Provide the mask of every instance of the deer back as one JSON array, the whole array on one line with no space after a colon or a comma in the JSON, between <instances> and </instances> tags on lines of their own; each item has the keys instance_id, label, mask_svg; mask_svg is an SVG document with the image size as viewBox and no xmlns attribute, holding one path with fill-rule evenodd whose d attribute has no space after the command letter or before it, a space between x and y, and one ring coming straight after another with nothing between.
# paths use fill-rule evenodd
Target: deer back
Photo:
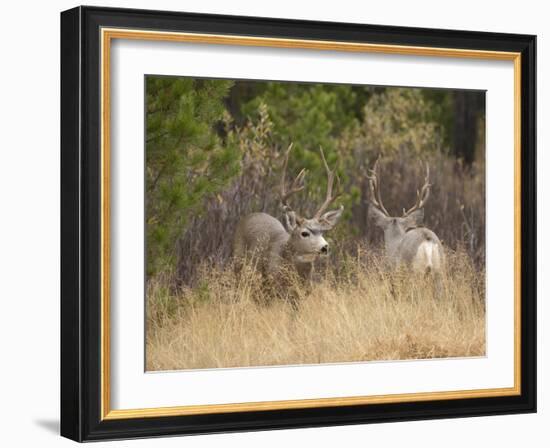
<instances>
[{"instance_id":1,"label":"deer back","mask_svg":"<svg viewBox=\"0 0 550 448\"><path fill-rule=\"evenodd\" d=\"M247 253L263 258L276 257L282 257L284 253L284 249L290 237L290 236L280 221L268 214L264 213L251 213L243 218L239 223L235 232L234 247L234 255L238 257L242 257Z\"/></svg>"}]
</instances>

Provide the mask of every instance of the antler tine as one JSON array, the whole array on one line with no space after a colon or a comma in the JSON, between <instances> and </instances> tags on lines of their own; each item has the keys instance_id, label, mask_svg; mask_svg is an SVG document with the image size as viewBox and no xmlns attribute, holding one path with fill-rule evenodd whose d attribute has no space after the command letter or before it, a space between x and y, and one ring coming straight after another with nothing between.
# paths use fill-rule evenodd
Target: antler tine
<instances>
[{"instance_id":1,"label":"antler tine","mask_svg":"<svg viewBox=\"0 0 550 448\"><path fill-rule=\"evenodd\" d=\"M369 185L371 192L371 203L387 216L389 217L390 215L384 206L381 198L380 187L378 176L378 170L379 156L374 164L373 169L368 170L371 174L370 177L367 173L367 177L369 180Z\"/></svg>"},{"instance_id":2,"label":"antler tine","mask_svg":"<svg viewBox=\"0 0 550 448\"><path fill-rule=\"evenodd\" d=\"M336 173L335 170L331 170L326 160L322 147L319 147L321 156L327 175L327 191L325 200L314 216L314 219L319 219L330 205L342 194L340 178ZM333 193L334 182L336 179L336 186L335 193Z\"/></svg>"},{"instance_id":3,"label":"antler tine","mask_svg":"<svg viewBox=\"0 0 550 448\"><path fill-rule=\"evenodd\" d=\"M406 211L404 209L403 218L409 215L413 212L425 206L426 203L430 195L430 190L432 185L430 184L429 179L430 171L428 162L426 165L426 174L422 188L419 190L417 190L417 198L416 202L410 209Z\"/></svg>"},{"instance_id":4,"label":"antler tine","mask_svg":"<svg viewBox=\"0 0 550 448\"><path fill-rule=\"evenodd\" d=\"M294 194L304 189L305 185L305 179L306 171L304 167L295 178L291 185L290 190L286 191L286 171L288 163L289 154L293 146L291 142L285 153L282 170L282 175L280 189L280 197L281 205L283 209L291 209L287 202L289 197Z\"/></svg>"}]
</instances>

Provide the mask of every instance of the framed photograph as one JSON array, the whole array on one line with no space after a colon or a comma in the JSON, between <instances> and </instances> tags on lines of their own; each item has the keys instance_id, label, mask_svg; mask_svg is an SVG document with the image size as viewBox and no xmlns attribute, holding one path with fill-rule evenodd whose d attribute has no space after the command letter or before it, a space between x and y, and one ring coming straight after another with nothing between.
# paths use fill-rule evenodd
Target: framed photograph
<instances>
[{"instance_id":1,"label":"framed photograph","mask_svg":"<svg viewBox=\"0 0 550 448\"><path fill-rule=\"evenodd\" d=\"M61 274L61 434L81 441L536 412L536 321L535 36L88 7L79 7L61 13Z\"/></svg>"}]
</instances>

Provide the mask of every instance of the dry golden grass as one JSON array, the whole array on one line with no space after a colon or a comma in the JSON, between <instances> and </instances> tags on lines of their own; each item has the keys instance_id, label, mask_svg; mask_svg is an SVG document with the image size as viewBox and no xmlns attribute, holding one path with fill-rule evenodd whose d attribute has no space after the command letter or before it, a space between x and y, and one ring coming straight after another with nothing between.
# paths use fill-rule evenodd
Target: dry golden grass
<instances>
[{"instance_id":1,"label":"dry golden grass","mask_svg":"<svg viewBox=\"0 0 550 448\"><path fill-rule=\"evenodd\" d=\"M436 287L430 278L412 276L406 272L391 273L373 257L368 260L349 259L334 273L325 273L315 280L313 288L305 288L295 281L289 289L293 297L299 297L297 309L280 297L276 298L263 286L261 277L250 268L237 278L230 267L224 270L203 268L198 286L174 292L167 289L159 277L150 281L147 293L147 325L146 358L147 370L161 370L303 364L477 356L485 355L485 273L477 271L463 253L449 254L447 272Z\"/></svg>"}]
</instances>

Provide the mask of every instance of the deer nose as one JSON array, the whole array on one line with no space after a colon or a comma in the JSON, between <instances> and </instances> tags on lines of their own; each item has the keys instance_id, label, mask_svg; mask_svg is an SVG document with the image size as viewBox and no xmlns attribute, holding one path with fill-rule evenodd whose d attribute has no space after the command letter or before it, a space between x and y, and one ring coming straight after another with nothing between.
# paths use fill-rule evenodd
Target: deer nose
<instances>
[{"instance_id":1,"label":"deer nose","mask_svg":"<svg viewBox=\"0 0 550 448\"><path fill-rule=\"evenodd\" d=\"M328 253L328 244L326 244L321 248L320 252L321 250L321 253L326 254Z\"/></svg>"}]
</instances>

